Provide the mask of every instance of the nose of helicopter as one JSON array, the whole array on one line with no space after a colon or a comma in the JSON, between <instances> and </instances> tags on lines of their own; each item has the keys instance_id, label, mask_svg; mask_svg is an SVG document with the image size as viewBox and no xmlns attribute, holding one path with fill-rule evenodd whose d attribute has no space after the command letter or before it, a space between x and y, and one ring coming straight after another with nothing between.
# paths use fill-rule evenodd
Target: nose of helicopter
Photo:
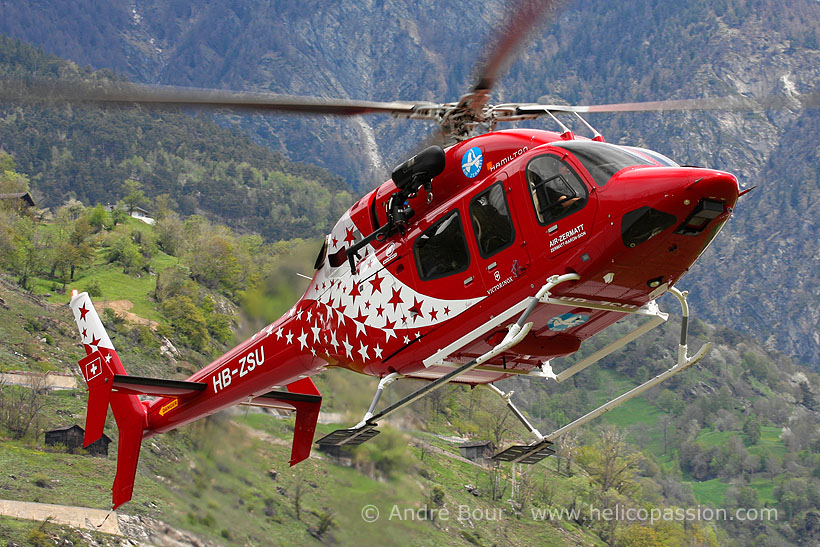
<instances>
[{"instance_id":1,"label":"nose of helicopter","mask_svg":"<svg viewBox=\"0 0 820 547\"><path fill-rule=\"evenodd\" d=\"M610 179L599 195L601 203L607 202L607 209L612 227L619 225L619 234L623 245L628 249L633 249L639 254L629 253L635 260L647 260L646 256L638 256L655 253L657 245L673 248L681 263L693 261L711 240L731 214L739 193L738 181L733 175L721 171L698 168L668 167L654 167L622 171ZM682 254L677 249L690 251ZM673 258L668 255L664 260Z\"/></svg>"},{"instance_id":2,"label":"nose of helicopter","mask_svg":"<svg viewBox=\"0 0 820 547\"><path fill-rule=\"evenodd\" d=\"M700 205L710 211L717 212L719 203L721 212L731 212L739 194L739 187L736 177L732 174L716 170L700 168L668 167L658 167L622 171L611 179L602 193L602 197L608 194L627 207L638 205L646 206L675 215L679 221L688 215Z\"/></svg>"}]
</instances>

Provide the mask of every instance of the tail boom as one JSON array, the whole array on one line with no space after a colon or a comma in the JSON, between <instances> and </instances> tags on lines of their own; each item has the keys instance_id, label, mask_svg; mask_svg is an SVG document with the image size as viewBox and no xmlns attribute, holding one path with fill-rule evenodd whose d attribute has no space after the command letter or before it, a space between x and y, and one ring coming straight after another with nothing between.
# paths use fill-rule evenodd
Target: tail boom
<instances>
[{"instance_id":1,"label":"tail boom","mask_svg":"<svg viewBox=\"0 0 820 547\"><path fill-rule=\"evenodd\" d=\"M72 297L70 304L87 354L78 364L89 388L89 397L84 445L92 444L103 435L108 406L113 410L119 431L117 473L112 490L114 509L131 499L142 439L157 435L239 403L280 408L297 411L290 466L309 458L321 404L322 396L308 376L326 364L310 354L297 350L296 344L277 343L271 327L242 344L184 381L128 376L87 294L82 293ZM141 402L138 395L158 397L151 402ZM269 391L283 385L288 391Z\"/></svg>"}]
</instances>

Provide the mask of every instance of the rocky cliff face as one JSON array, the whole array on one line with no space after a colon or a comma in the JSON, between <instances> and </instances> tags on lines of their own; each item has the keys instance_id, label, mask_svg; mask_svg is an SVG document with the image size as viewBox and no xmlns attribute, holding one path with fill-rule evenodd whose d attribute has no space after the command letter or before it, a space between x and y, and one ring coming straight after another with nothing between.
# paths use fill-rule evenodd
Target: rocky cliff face
<instances>
[{"instance_id":1,"label":"rocky cliff face","mask_svg":"<svg viewBox=\"0 0 820 547\"><path fill-rule=\"evenodd\" d=\"M334 3L309 0L268 2L215 0L205 3L156 0L98 3L78 0L64 5L3 3L0 30L82 63L119 70L140 81L377 100L454 100L470 86L472 72L493 25L505 16L504 2L374 0ZM494 100L595 103L734 95L762 97L772 94L794 96L820 88L820 4L815 0L724 0L716 1L632 0L616 3L594 0L567 4L555 21L535 33L497 89ZM796 109L773 112L725 112L601 115L589 118L610 141L648 146L682 162L718 168L737 174L744 188L758 188L739 202L737 215L682 284L692 290L695 314L754 334L820 368L818 275L820 219L820 113ZM387 177L391 166L403 160L432 127L383 117L340 119L258 116L242 121L256 138L296 159L324 165L363 189Z\"/></svg>"}]
</instances>

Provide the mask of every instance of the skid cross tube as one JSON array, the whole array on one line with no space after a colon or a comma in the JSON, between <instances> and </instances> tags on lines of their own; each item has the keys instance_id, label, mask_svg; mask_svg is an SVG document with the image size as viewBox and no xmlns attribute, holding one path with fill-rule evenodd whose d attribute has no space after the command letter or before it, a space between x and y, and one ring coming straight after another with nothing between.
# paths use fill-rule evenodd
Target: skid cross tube
<instances>
[{"instance_id":1,"label":"skid cross tube","mask_svg":"<svg viewBox=\"0 0 820 547\"><path fill-rule=\"evenodd\" d=\"M504 392L493 384L491 383L485 385L498 395L505 401L508 408L516 417L533 435L537 437L538 441L542 441L544 437L536 427L532 425L526 417L520 411L511 400L514 391Z\"/></svg>"},{"instance_id":2,"label":"skid cross tube","mask_svg":"<svg viewBox=\"0 0 820 547\"><path fill-rule=\"evenodd\" d=\"M453 365L445 361L452 353L509 320L517 313L523 310L521 317L527 318L543 298L548 298L551 290L560 284L569 281L575 281L580 279L579 274L572 273L559 276L551 276L535 295L524 299L499 315L492 318L488 321L422 361L425 367L440 365Z\"/></svg>"},{"instance_id":3,"label":"skid cross tube","mask_svg":"<svg viewBox=\"0 0 820 547\"><path fill-rule=\"evenodd\" d=\"M670 286L669 291L681 302L682 311L681 333L677 361L674 366L656 376L568 424L543 437L539 440L529 445L529 449L518 453L515 458L509 461L517 463L530 457L534 456L544 449L546 443L550 443L566 433L579 427L648 390L675 375L687 369L702 359L710 349L712 343L706 343L691 357L687 356L688 350L687 345L689 310L687 299L688 293Z\"/></svg>"},{"instance_id":4,"label":"skid cross tube","mask_svg":"<svg viewBox=\"0 0 820 547\"><path fill-rule=\"evenodd\" d=\"M551 377L557 382L562 382L614 352L634 340L668 320L668 314L660 311L654 300L636 310L616 310L624 313L648 316L649 320L640 325L625 335L557 374L553 373ZM585 307L584 304L573 303L572 307ZM688 307L685 315L688 319ZM551 367L547 365L548 370L551 371Z\"/></svg>"},{"instance_id":5,"label":"skid cross tube","mask_svg":"<svg viewBox=\"0 0 820 547\"><path fill-rule=\"evenodd\" d=\"M402 376L398 372L393 372L380 380L376 392L369 408L361 422L354 427L354 429L363 427L373 415L375 409L385 388L396 380Z\"/></svg>"}]
</instances>

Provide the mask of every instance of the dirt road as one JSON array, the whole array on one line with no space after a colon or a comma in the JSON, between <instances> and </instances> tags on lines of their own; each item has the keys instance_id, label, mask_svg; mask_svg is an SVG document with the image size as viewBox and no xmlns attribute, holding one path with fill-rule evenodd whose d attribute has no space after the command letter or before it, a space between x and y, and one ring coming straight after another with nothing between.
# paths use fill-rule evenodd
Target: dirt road
<instances>
[{"instance_id":1,"label":"dirt road","mask_svg":"<svg viewBox=\"0 0 820 547\"><path fill-rule=\"evenodd\" d=\"M116 512L112 512L106 521L107 510L65 506L51 504L6 500L0 500L0 514L16 518L41 521L48 519L55 524L67 525L82 529L92 530L115 535L123 535L120 530Z\"/></svg>"}]
</instances>

